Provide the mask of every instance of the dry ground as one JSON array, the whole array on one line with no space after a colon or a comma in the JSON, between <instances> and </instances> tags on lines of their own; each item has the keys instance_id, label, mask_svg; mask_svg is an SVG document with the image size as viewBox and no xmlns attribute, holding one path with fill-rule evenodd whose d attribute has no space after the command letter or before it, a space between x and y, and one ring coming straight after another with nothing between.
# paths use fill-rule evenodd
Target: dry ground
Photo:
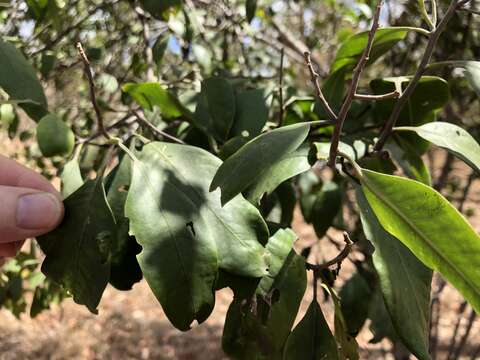
<instances>
[{"instance_id":1,"label":"dry ground","mask_svg":"<svg viewBox=\"0 0 480 360\"><path fill-rule=\"evenodd\" d=\"M175 330L168 322L160 306L149 290L145 282L140 282L129 292L123 293L109 287L103 297L98 316L91 315L86 309L75 304L69 300L32 320L27 315L18 320L5 310L0 311L0 360L33 360L76 359L80 360L107 359L145 359L214 360L226 358L221 349L220 341L226 312L231 298L231 293L228 289L218 292L215 310L206 322L185 333ZM447 348L450 340L455 322L458 318L457 309L461 299L454 289L449 288L442 294L440 328L440 348ZM392 345L386 340L379 344L374 345L367 343L372 336L366 325L358 337L362 359L394 359L389 352ZM304 223L299 214L296 214L294 228L303 243L314 243L316 239L312 228ZM471 336L462 352L466 355L473 352L480 342L480 324L478 320L474 325ZM468 203L465 209L478 208L476 200L480 200L480 180L473 188L471 196L474 201ZM461 183L465 183L467 175L466 169L460 162L456 162L454 174ZM347 261L342 268L340 284L351 275L353 266ZM16 147L5 139L0 138L0 153L6 153L6 147L12 152ZM336 250L327 246L322 249L321 257L328 258L335 254ZM300 316L305 311L313 293L308 289L303 302ZM480 213L471 219L476 229L480 231ZM331 305L327 303L323 306L330 323L332 315ZM463 332L466 322L464 318L460 327L459 333ZM339 234L331 232L332 236L338 238ZM439 154L440 161L444 154ZM443 354L437 359L444 359Z\"/></svg>"}]
</instances>

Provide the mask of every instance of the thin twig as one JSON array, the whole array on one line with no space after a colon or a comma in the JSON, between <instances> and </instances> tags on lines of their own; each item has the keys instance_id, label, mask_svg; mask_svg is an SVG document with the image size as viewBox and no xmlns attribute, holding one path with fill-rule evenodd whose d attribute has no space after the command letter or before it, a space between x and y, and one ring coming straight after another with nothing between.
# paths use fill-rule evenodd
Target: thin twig
<instances>
[{"instance_id":1,"label":"thin twig","mask_svg":"<svg viewBox=\"0 0 480 360\"><path fill-rule=\"evenodd\" d=\"M395 99L399 97L400 93L396 90L394 91L389 93L378 95L359 94L355 94L354 97L355 100L376 101L390 99Z\"/></svg>"},{"instance_id":2,"label":"thin twig","mask_svg":"<svg viewBox=\"0 0 480 360\"><path fill-rule=\"evenodd\" d=\"M460 10L468 12L476 15L480 15L480 10L471 9L467 8L460 8Z\"/></svg>"},{"instance_id":3,"label":"thin twig","mask_svg":"<svg viewBox=\"0 0 480 360\"><path fill-rule=\"evenodd\" d=\"M344 240L346 244L343 250L334 258L324 263L320 264L316 264L306 263L307 270L312 270L316 271L329 268L334 265L340 266L343 261L347 258L352 249L354 243L349 236L347 232L343 232Z\"/></svg>"},{"instance_id":4,"label":"thin twig","mask_svg":"<svg viewBox=\"0 0 480 360\"><path fill-rule=\"evenodd\" d=\"M98 127L99 131L107 140L111 140L111 137L104 127L104 123L102 114L98 105L95 93L95 88L93 76L90 62L87 57L80 42L78 42L76 46L81 59L84 65L84 71L87 77L89 82L90 96L92 104L94 108L96 114Z\"/></svg>"},{"instance_id":5,"label":"thin twig","mask_svg":"<svg viewBox=\"0 0 480 360\"><path fill-rule=\"evenodd\" d=\"M31 53L30 56L34 56L45 51L50 49L58 43L64 38L68 35L74 30L80 29L84 22L91 18L96 12L108 6L113 5L118 1L112 2L103 2L98 5L87 12L85 16L73 24L69 26L62 31L54 38L49 41L40 49L38 49Z\"/></svg>"},{"instance_id":6,"label":"thin twig","mask_svg":"<svg viewBox=\"0 0 480 360\"><path fill-rule=\"evenodd\" d=\"M374 148L377 151L381 150L392 133L395 125L399 117L401 112L418 84L431 59L437 43L440 36L445 29L447 24L453 16L458 8L460 3L456 0L453 0L443 18L439 24L431 34L425 51L422 59L413 78L405 90L396 103L391 115L387 122L386 122L379 139Z\"/></svg>"},{"instance_id":7,"label":"thin twig","mask_svg":"<svg viewBox=\"0 0 480 360\"><path fill-rule=\"evenodd\" d=\"M313 67L311 59L311 54L307 50L304 54L306 64L309 70L311 77L312 84L313 84L316 91L316 94L320 101L329 118L333 122L337 122L337 116L331 108L322 91L318 79L319 75L318 74Z\"/></svg>"},{"instance_id":8,"label":"thin twig","mask_svg":"<svg viewBox=\"0 0 480 360\"><path fill-rule=\"evenodd\" d=\"M456 342L458 331L460 327L461 322L463 318L463 315L467 307L468 303L465 301L460 304L460 305L457 311L456 316L457 318L454 329L452 333L452 337L449 345L448 354L446 358L446 359L450 359L455 349Z\"/></svg>"},{"instance_id":9,"label":"thin twig","mask_svg":"<svg viewBox=\"0 0 480 360\"><path fill-rule=\"evenodd\" d=\"M373 19L372 25L368 35L367 45L366 46L353 73L352 80L348 93L339 113L337 122L335 125L334 132L332 136L329 159L328 164L331 168L335 167L336 158L341 134L345 120L357 92L358 87L361 75L369 59L374 40L375 34L379 26L379 20L381 11L383 4L383 0L379 0L376 9Z\"/></svg>"},{"instance_id":10,"label":"thin twig","mask_svg":"<svg viewBox=\"0 0 480 360\"><path fill-rule=\"evenodd\" d=\"M453 356L454 359L459 359L462 349L464 349L466 343L468 338L470 335L472 327L476 319L477 315L474 309L471 309L470 316L469 316L467 325L464 333L459 343Z\"/></svg>"},{"instance_id":11,"label":"thin twig","mask_svg":"<svg viewBox=\"0 0 480 360\"><path fill-rule=\"evenodd\" d=\"M150 129L156 136L160 136L171 140L177 143L181 144L185 144L185 142L159 129L145 118L142 114L135 110L131 112L136 116L139 123L144 126Z\"/></svg>"},{"instance_id":12,"label":"thin twig","mask_svg":"<svg viewBox=\"0 0 480 360\"><path fill-rule=\"evenodd\" d=\"M132 116L131 114L127 114L111 125L106 128L107 132L109 132L114 129L119 128L124 126L128 127L132 125L132 123L135 123L136 121L132 122L128 121L131 120ZM76 144L86 144L84 143L92 144L92 141L103 135L100 131L86 138L81 138L77 140ZM99 146L105 144L98 144Z\"/></svg>"},{"instance_id":13,"label":"thin twig","mask_svg":"<svg viewBox=\"0 0 480 360\"><path fill-rule=\"evenodd\" d=\"M279 118L279 127L283 126L284 118L284 109L283 88L284 67L284 48L282 48L281 51L280 60L279 81L279 103L280 107Z\"/></svg>"}]
</instances>

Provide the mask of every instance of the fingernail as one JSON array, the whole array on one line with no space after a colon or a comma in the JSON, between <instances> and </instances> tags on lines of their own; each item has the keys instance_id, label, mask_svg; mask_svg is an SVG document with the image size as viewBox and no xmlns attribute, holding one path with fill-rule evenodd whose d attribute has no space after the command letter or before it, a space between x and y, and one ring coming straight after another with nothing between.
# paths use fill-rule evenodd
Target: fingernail
<instances>
[{"instance_id":1,"label":"fingernail","mask_svg":"<svg viewBox=\"0 0 480 360\"><path fill-rule=\"evenodd\" d=\"M45 229L53 227L58 222L61 215L61 206L58 199L53 194L47 193L36 193L32 194L24 195L18 199L16 217L17 225L19 228L32 230L37 229Z\"/></svg>"}]
</instances>

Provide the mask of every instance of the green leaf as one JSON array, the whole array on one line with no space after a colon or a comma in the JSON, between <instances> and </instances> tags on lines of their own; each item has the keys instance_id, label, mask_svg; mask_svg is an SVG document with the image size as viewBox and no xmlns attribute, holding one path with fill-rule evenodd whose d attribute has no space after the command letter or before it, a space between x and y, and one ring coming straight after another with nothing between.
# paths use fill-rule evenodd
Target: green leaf
<instances>
[{"instance_id":1,"label":"green leaf","mask_svg":"<svg viewBox=\"0 0 480 360\"><path fill-rule=\"evenodd\" d=\"M480 238L471 226L455 208L440 194L431 188L419 182L395 176L381 174L364 169L360 179L363 190L369 203L383 228L405 244L425 265L441 273L446 280L459 290L476 311L480 311L480 272L472 270L472 264L480 264Z\"/></svg>"},{"instance_id":2,"label":"green leaf","mask_svg":"<svg viewBox=\"0 0 480 360\"><path fill-rule=\"evenodd\" d=\"M155 63L157 66L161 66L163 59L163 58L168 47L168 45L170 38L170 34L167 32L160 34L155 43L153 46L152 51L153 59Z\"/></svg>"},{"instance_id":3,"label":"green leaf","mask_svg":"<svg viewBox=\"0 0 480 360\"><path fill-rule=\"evenodd\" d=\"M162 1L154 0L140 0L141 6L152 15L157 18L161 20L167 20L170 12L174 12L180 8L182 4L182 0L160 0Z\"/></svg>"},{"instance_id":4,"label":"green leaf","mask_svg":"<svg viewBox=\"0 0 480 360\"><path fill-rule=\"evenodd\" d=\"M253 306L252 300L246 302L239 298L235 298L228 311L222 339L222 347L226 353L234 358L243 359L261 359L265 357L274 359L281 358L283 347L293 325L301 302L305 292L307 279L304 259L292 250L284 260L280 271L277 275L267 297L257 295ZM281 246L282 250L276 254L284 253L285 246ZM282 237L289 234L283 232ZM270 285L270 280L265 281ZM256 291L261 291L259 287Z\"/></svg>"},{"instance_id":5,"label":"green leaf","mask_svg":"<svg viewBox=\"0 0 480 360\"><path fill-rule=\"evenodd\" d=\"M208 134L215 135L218 140L222 141L226 140L234 122L236 103L234 89L230 82L225 79L218 77L214 77L202 81L202 91L200 97L194 116L195 123L204 131Z\"/></svg>"},{"instance_id":6,"label":"green leaf","mask_svg":"<svg viewBox=\"0 0 480 360\"><path fill-rule=\"evenodd\" d=\"M313 300L308 309L305 315L298 325L294 329L288 338L284 349L283 359L288 360L292 359L305 360L310 360L339 359L336 342L323 315L322 311L317 301Z\"/></svg>"},{"instance_id":7,"label":"green leaf","mask_svg":"<svg viewBox=\"0 0 480 360\"><path fill-rule=\"evenodd\" d=\"M270 237L266 246L266 255L268 258L269 267L267 275L262 278L258 286L257 294L264 296L268 296L272 289L273 289L275 280L284 264L285 260L291 251L294 243L297 239L297 235L292 230L287 228L278 230L274 235Z\"/></svg>"},{"instance_id":8,"label":"green leaf","mask_svg":"<svg viewBox=\"0 0 480 360\"><path fill-rule=\"evenodd\" d=\"M145 109L150 111L157 107L159 108L161 114L166 118L176 118L181 116L185 110L174 96L159 83L142 83L140 84L128 83L122 86L122 90L127 93L141 106Z\"/></svg>"},{"instance_id":9,"label":"green leaf","mask_svg":"<svg viewBox=\"0 0 480 360\"><path fill-rule=\"evenodd\" d=\"M0 87L9 95L10 100L25 101L19 105L33 120L38 121L47 114L47 101L41 85L37 77L34 69L21 53L13 44L0 40Z\"/></svg>"},{"instance_id":10,"label":"green leaf","mask_svg":"<svg viewBox=\"0 0 480 360\"><path fill-rule=\"evenodd\" d=\"M78 160L75 158L65 164L61 174L62 190L62 194L65 199L72 194L82 186L84 182L82 177Z\"/></svg>"},{"instance_id":11,"label":"green leaf","mask_svg":"<svg viewBox=\"0 0 480 360\"><path fill-rule=\"evenodd\" d=\"M390 152L393 158L399 165L408 177L421 182L428 186L432 185L430 172L428 168L425 164L421 157L412 149L410 143L407 142L400 138L395 140L397 140L399 144L398 146L395 142L389 142L386 147ZM400 145L403 145L403 147L399 146Z\"/></svg>"},{"instance_id":12,"label":"green leaf","mask_svg":"<svg viewBox=\"0 0 480 360\"><path fill-rule=\"evenodd\" d=\"M373 257L373 262L379 276L381 290L389 313L397 334L410 351L420 359L429 359L428 344L429 336L430 299L432 272L419 261L406 246L382 227L360 188L356 188L356 193L361 215L361 219L366 238L374 244L375 250ZM416 321L404 321L409 318Z\"/></svg>"},{"instance_id":13,"label":"green leaf","mask_svg":"<svg viewBox=\"0 0 480 360\"><path fill-rule=\"evenodd\" d=\"M344 317L342 307L340 303L340 300L334 290L327 286L328 291L332 297L333 302L335 311L334 314L334 337L338 345L338 351L341 359L350 360L359 360L358 345L354 337L348 333L347 324ZM368 299L362 299L368 301Z\"/></svg>"},{"instance_id":14,"label":"green leaf","mask_svg":"<svg viewBox=\"0 0 480 360\"><path fill-rule=\"evenodd\" d=\"M331 73L334 73L343 68L347 68L349 70L353 70L365 48L368 40L368 31L365 31L352 36L343 42L337 53L331 68ZM374 41L370 57L369 63L373 63L380 57L390 50L392 47L405 38L408 32L414 30L414 28L408 27L388 27L378 29L375 35Z\"/></svg>"},{"instance_id":15,"label":"green leaf","mask_svg":"<svg viewBox=\"0 0 480 360\"><path fill-rule=\"evenodd\" d=\"M448 83L443 78L432 76L422 76L404 108L401 112L397 124L399 126L417 126L437 120L436 119L436 112L442 108L450 99L450 92ZM375 94L384 94L396 90L402 93L406 88L411 80L411 77L394 77L392 78L376 79L371 82L370 86ZM374 114L378 121L382 123L389 117L395 105L396 99L390 99L375 102ZM404 142L408 142L412 150L416 151L418 155L423 154L428 148L429 144L414 134L396 134L396 137L401 137Z\"/></svg>"},{"instance_id":16,"label":"green leaf","mask_svg":"<svg viewBox=\"0 0 480 360\"><path fill-rule=\"evenodd\" d=\"M124 155L119 164L112 172L110 185L107 191L107 199L117 223L117 235L111 247L111 268L110 283L116 288L120 290L130 290L135 283L139 282L142 278L142 272L136 257L142 250L141 246L137 243L135 237L129 235L129 220L125 216L125 205L129 188L131 181L131 161L129 157Z\"/></svg>"},{"instance_id":17,"label":"green leaf","mask_svg":"<svg viewBox=\"0 0 480 360\"><path fill-rule=\"evenodd\" d=\"M60 226L53 231L36 239L46 256L42 266L42 271L47 277L60 284L72 294L75 302L86 305L91 312L95 313L110 276L110 245L115 236L115 222L107 202L102 177L94 180L89 180L64 201L65 211L65 217Z\"/></svg>"},{"instance_id":18,"label":"green leaf","mask_svg":"<svg viewBox=\"0 0 480 360\"><path fill-rule=\"evenodd\" d=\"M386 337L390 339L393 343L398 341L398 337L392 323L391 318L386 308L384 299L380 291L381 290L377 288L373 295L371 300L371 304L369 312L369 318L371 321L369 329L374 337L368 342L375 344L379 342Z\"/></svg>"},{"instance_id":19,"label":"green leaf","mask_svg":"<svg viewBox=\"0 0 480 360\"><path fill-rule=\"evenodd\" d=\"M470 84L477 94L478 95L480 95L480 62L476 61L465 61L464 65L466 72L465 70L465 75Z\"/></svg>"},{"instance_id":20,"label":"green leaf","mask_svg":"<svg viewBox=\"0 0 480 360\"><path fill-rule=\"evenodd\" d=\"M268 119L269 110L265 102L264 94L264 90L259 89L240 91L236 93L235 118L231 132L231 136L238 136L243 135L245 131L248 133L248 137L254 137L260 134Z\"/></svg>"},{"instance_id":21,"label":"green leaf","mask_svg":"<svg viewBox=\"0 0 480 360\"><path fill-rule=\"evenodd\" d=\"M363 276L356 272L344 285L339 292L341 312L342 312L346 325L346 329L350 335L355 336L359 333L365 322L368 316L368 310L369 310L372 291L368 283Z\"/></svg>"},{"instance_id":22,"label":"green leaf","mask_svg":"<svg viewBox=\"0 0 480 360\"><path fill-rule=\"evenodd\" d=\"M397 131L413 131L424 139L434 144L447 150L464 161L470 166L478 172L480 172L480 146L470 134L459 126L450 123L442 122L435 122L433 123L428 123L418 127L398 127L394 129Z\"/></svg>"},{"instance_id":23,"label":"green leaf","mask_svg":"<svg viewBox=\"0 0 480 360\"><path fill-rule=\"evenodd\" d=\"M282 176L282 174L272 174L271 169L277 166L287 154L294 152L300 146L307 136L310 128L309 124L303 123L282 127L261 135L251 140L232 156L227 159L220 167L215 175L211 184L210 189L212 191L219 187L221 188L221 197L222 205L227 203L237 195L248 187L267 176Z\"/></svg>"},{"instance_id":24,"label":"green leaf","mask_svg":"<svg viewBox=\"0 0 480 360\"><path fill-rule=\"evenodd\" d=\"M246 11L247 21L250 22L251 22L255 15L257 6L257 0L246 0Z\"/></svg>"},{"instance_id":25,"label":"green leaf","mask_svg":"<svg viewBox=\"0 0 480 360\"><path fill-rule=\"evenodd\" d=\"M218 267L236 275L260 277L266 274L267 266L264 247L260 244L267 242L268 230L257 209L239 195L226 207L221 206L219 192L208 193L208 186L222 161L200 148L175 144L154 142L147 145L137 154L139 161L134 162L132 182L127 199L126 214L130 221L130 230L144 250L138 258L146 280L161 303L168 318L178 329L187 330L194 318L201 322L212 312L214 298L213 289Z\"/></svg>"},{"instance_id":26,"label":"green leaf","mask_svg":"<svg viewBox=\"0 0 480 360\"><path fill-rule=\"evenodd\" d=\"M433 63L428 67L432 68L440 66L449 65L462 68L465 70L464 75L468 81L471 86L478 95L480 95L480 61L470 61L454 60L452 61L444 61L437 63Z\"/></svg>"},{"instance_id":27,"label":"green leaf","mask_svg":"<svg viewBox=\"0 0 480 360\"><path fill-rule=\"evenodd\" d=\"M343 197L343 192L340 186L334 182L330 181L324 183L320 191L316 193L316 198L309 211L311 218L310 220L314 227L315 232L318 238L322 238L330 227L341 208Z\"/></svg>"},{"instance_id":28,"label":"green leaf","mask_svg":"<svg viewBox=\"0 0 480 360\"><path fill-rule=\"evenodd\" d=\"M258 175L253 184L248 187L246 191L248 199L253 203L258 203L264 194L270 194L283 182L293 177L310 169L311 167L308 158L310 150L310 146L307 144L303 144L296 150L286 154L277 159L274 164L271 165L268 171Z\"/></svg>"}]
</instances>

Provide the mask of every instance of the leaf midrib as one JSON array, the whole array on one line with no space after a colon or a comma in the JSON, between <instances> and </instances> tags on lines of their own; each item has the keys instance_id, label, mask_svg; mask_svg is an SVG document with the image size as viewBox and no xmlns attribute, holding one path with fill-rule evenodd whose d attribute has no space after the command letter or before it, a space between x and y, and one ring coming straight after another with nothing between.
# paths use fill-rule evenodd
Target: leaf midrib
<instances>
[{"instance_id":1,"label":"leaf midrib","mask_svg":"<svg viewBox=\"0 0 480 360\"><path fill-rule=\"evenodd\" d=\"M367 188L379 198L383 203L391 208L407 225L411 227L417 235L424 240L427 245L431 247L435 254L444 261L447 265L451 267L455 273L457 273L464 282L475 294L480 297L480 290L475 287L468 278L465 277L462 271L458 270L448 258L444 256L430 240L407 218L400 210L385 197L381 193L377 192L374 187L366 177L362 177L362 183L367 186Z\"/></svg>"}]
</instances>

